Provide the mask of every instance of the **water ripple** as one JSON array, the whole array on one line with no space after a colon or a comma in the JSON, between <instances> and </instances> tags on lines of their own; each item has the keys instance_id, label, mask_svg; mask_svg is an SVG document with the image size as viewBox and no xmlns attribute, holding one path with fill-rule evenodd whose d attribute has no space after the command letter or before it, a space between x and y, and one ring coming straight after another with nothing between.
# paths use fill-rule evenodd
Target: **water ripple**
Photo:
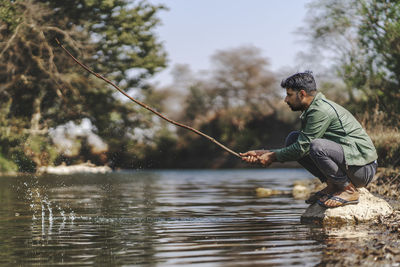
<instances>
[{"instance_id":1,"label":"water ripple","mask_svg":"<svg viewBox=\"0 0 400 267\"><path fill-rule=\"evenodd\" d=\"M158 266L192 265L211 266L276 265L286 266L291 265L312 266L319 263L324 246L315 235L315 229L300 224L299 218L305 207L304 202L295 200L289 195L281 195L268 198L257 198L254 189L261 186L290 191L293 180L310 177L307 173L299 170L224 170L220 171L167 171L114 173L106 175L52 176L41 178L23 177L1 180L0 199L4 204L0 212L0 260L0 264L34 265L38 264L55 265L63 264L74 265L143 265Z\"/></svg>"}]
</instances>

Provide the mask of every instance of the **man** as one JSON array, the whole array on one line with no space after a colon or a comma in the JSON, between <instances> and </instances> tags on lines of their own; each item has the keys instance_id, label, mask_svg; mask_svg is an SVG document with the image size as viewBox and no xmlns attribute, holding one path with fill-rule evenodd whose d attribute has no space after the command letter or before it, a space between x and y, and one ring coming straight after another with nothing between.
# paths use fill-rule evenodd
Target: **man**
<instances>
[{"instance_id":1,"label":"man","mask_svg":"<svg viewBox=\"0 0 400 267\"><path fill-rule=\"evenodd\" d=\"M306 202L310 204L317 202L323 207L332 208L350 204L357 204L359 196L357 188L366 186L373 178L376 172L377 164L377 153L371 140L357 120L346 109L332 101L326 99L322 93L317 92L315 80L311 72L295 74L282 81L281 86L286 89L285 101L293 111L301 111L301 130L290 133L286 140L284 148L272 150L255 150L240 154L245 162L258 163L268 167L274 161L284 162L289 161L298 161L302 166L327 185L324 189L311 196Z\"/></svg>"}]
</instances>

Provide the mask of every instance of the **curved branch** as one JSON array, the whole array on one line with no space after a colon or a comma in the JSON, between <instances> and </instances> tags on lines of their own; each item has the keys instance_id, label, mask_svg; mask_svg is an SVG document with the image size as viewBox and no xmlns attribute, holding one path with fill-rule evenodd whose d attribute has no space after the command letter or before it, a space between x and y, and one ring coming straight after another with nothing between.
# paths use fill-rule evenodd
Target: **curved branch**
<instances>
[{"instance_id":1,"label":"curved branch","mask_svg":"<svg viewBox=\"0 0 400 267\"><path fill-rule=\"evenodd\" d=\"M7 42L5 46L0 53L0 57L2 57L6 50L8 50L8 49L16 37L22 24L23 23L19 24L16 28L14 33L11 37Z\"/></svg>"},{"instance_id":2,"label":"curved branch","mask_svg":"<svg viewBox=\"0 0 400 267\"><path fill-rule=\"evenodd\" d=\"M139 105L155 114L168 122L177 126L184 128L193 132L201 136L206 138L222 148L226 151L240 158L242 157L236 152L230 149L224 145L220 143L213 138L209 136L198 130L186 125L177 122L173 120L166 117L157 111L150 107L144 103L135 99L130 96L124 91L108 79L97 73L96 73L80 62L61 44L57 38L56 41L61 48L79 65L91 74L111 85L121 93L134 102Z\"/></svg>"}]
</instances>

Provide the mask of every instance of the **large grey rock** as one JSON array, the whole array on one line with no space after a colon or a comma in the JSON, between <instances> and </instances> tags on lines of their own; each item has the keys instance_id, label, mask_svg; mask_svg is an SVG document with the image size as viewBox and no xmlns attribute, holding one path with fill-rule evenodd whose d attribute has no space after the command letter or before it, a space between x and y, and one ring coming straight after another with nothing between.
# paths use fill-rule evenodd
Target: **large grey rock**
<instances>
[{"instance_id":1,"label":"large grey rock","mask_svg":"<svg viewBox=\"0 0 400 267\"><path fill-rule=\"evenodd\" d=\"M348 205L340 207L327 209L321 206L317 203L310 205L302 215L301 218L302 222L312 222L324 225L330 225L353 224L370 221L374 220L381 216L387 216L393 213L392 207L384 200L373 195L365 188L360 188L359 190L360 194L359 203L355 205Z\"/></svg>"}]
</instances>

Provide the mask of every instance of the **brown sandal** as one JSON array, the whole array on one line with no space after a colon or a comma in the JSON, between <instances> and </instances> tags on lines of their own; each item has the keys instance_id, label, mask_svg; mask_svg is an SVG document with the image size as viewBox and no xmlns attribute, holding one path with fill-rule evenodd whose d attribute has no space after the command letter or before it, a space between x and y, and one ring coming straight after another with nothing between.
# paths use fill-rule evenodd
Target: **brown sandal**
<instances>
[{"instance_id":1,"label":"brown sandal","mask_svg":"<svg viewBox=\"0 0 400 267\"><path fill-rule=\"evenodd\" d=\"M327 201L323 202L319 200L317 201L320 206L327 208L334 208L343 206L348 205L354 204L358 204L359 202L358 200L354 200L350 201L351 200L346 200L342 198L335 196L331 196L328 200L334 200L335 201L340 203L339 205L335 206L328 206L324 203Z\"/></svg>"}]
</instances>

